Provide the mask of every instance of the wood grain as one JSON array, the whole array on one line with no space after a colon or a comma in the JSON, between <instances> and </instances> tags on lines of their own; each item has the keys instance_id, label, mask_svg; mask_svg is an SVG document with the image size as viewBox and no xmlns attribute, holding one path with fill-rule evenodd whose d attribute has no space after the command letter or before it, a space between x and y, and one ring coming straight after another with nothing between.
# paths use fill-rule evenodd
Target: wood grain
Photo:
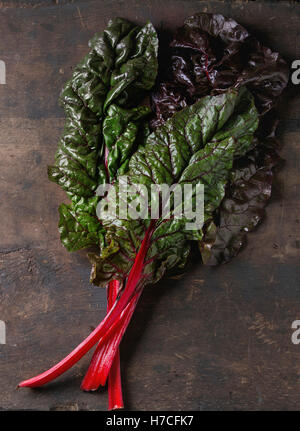
<instances>
[{"instance_id":1,"label":"wood grain","mask_svg":"<svg viewBox=\"0 0 300 431\"><path fill-rule=\"evenodd\" d=\"M0 409L67 410L104 410L107 406L107 394L103 391L91 394L81 392L79 386L89 361L88 356L55 382L39 390L15 390L18 382L46 369L64 356L83 339L105 314L105 291L88 285L89 265L84 252L70 254L61 246L57 229L59 203L65 199L64 193L47 179L46 168L52 161L64 120L63 111L56 105L59 91L76 64L87 51L87 40L97 31L102 31L110 17L122 16L137 22L151 21L160 28L174 28L182 23L184 18L198 11L219 12L233 17L289 61L300 58L298 34L300 6L294 3L236 2L166 0L58 1L1 2L0 15L1 39L0 58L6 62L8 84L0 86L1 101L0 108L0 319L6 322L8 344L0 345ZM300 107L298 87L290 86L280 107L281 114L280 137L284 145L282 153L287 162L277 177L272 201L267 210L267 218L257 230L250 235L247 247L229 264L214 269L204 268L196 262L191 263L189 272L183 277L165 279L155 286L146 290L122 345L121 351L126 407L135 410L298 410L300 405L300 345L291 344L291 322L300 318L299 267L300 231L299 171L300 165Z\"/></svg>"}]
</instances>

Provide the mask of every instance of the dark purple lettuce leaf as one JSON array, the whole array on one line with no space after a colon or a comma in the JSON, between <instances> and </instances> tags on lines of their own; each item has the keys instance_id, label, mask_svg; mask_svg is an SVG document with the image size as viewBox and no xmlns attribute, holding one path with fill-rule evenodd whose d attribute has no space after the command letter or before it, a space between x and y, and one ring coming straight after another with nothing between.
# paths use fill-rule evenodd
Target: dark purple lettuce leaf
<instances>
[{"instance_id":1,"label":"dark purple lettuce leaf","mask_svg":"<svg viewBox=\"0 0 300 431\"><path fill-rule=\"evenodd\" d=\"M155 115L151 123L153 129L162 124L177 111L195 102L200 98L208 94L212 95L222 93L231 87L238 88L245 84L254 96L256 106L260 114L259 126L256 132L256 149L241 159L237 160L221 206L215 212L213 221L207 224L204 230L204 236L199 245L204 264L213 265L227 261L237 253L246 240L246 233L253 229L264 216L264 209L271 195L273 168L280 160L275 147L275 133L278 121L274 109L283 90L287 84L289 76L288 66L280 56L262 45L244 28L232 19L215 14L200 13L187 19L182 27L178 29L164 54L164 58L169 58L169 65L159 72L160 79L152 96L152 105Z\"/></svg>"},{"instance_id":2,"label":"dark purple lettuce leaf","mask_svg":"<svg viewBox=\"0 0 300 431\"><path fill-rule=\"evenodd\" d=\"M249 153L243 158L239 159L234 170L232 171L231 180L224 199L215 215L215 220L210 222L206 227L203 239L199 242L199 246L203 263L207 265L215 265L229 261L233 257L238 253L240 249L246 242L248 232L252 231L265 216L265 208L271 195L274 168L279 165L282 161L275 149L276 142L273 138L269 138L265 143L257 146L256 149Z\"/></svg>"},{"instance_id":3,"label":"dark purple lettuce leaf","mask_svg":"<svg viewBox=\"0 0 300 431\"><path fill-rule=\"evenodd\" d=\"M289 70L287 64L278 54L263 46L240 25L232 19L216 14L210 14L200 13L187 19L183 27L179 28L170 44L169 51L170 64L163 64L164 71L152 97L152 104L155 111L155 117L152 121L152 127L154 128L161 124L175 112L193 103L205 95L220 93L230 87L239 87L245 84L255 97L256 106L262 115L274 107L282 91L288 83Z\"/></svg>"}]
</instances>

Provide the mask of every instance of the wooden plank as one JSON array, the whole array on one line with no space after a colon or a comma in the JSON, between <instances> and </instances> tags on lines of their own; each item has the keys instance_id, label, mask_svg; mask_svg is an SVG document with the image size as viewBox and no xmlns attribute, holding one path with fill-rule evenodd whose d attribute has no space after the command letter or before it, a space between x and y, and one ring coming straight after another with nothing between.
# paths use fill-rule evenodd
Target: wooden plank
<instances>
[{"instance_id":1,"label":"wooden plank","mask_svg":"<svg viewBox=\"0 0 300 431\"><path fill-rule=\"evenodd\" d=\"M137 22L144 22L149 19L158 27L174 29L188 16L198 11L219 12L235 18L271 47L278 50L289 61L299 57L299 6L294 3L235 2L166 0L86 1L59 1L36 2L1 2L0 21L2 32L0 59L5 61L7 69L7 85L0 85L0 215L0 319L6 322L7 344L0 346L0 409L69 410L104 410L107 405L107 394L102 391L92 394L82 393L78 387L90 360L86 357L57 382L38 390L15 390L18 381L42 371L60 359L83 339L105 314L105 291L88 285L89 265L84 252L70 254L61 246L57 229L57 206L65 198L64 193L47 179L46 166L52 161L64 120L62 111L57 104L58 93L75 65L87 51L87 40L97 31L102 31L110 17L122 16ZM283 120L280 128L286 165L277 177L274 197L268 208L266 221L249 238L248 246L230 264L214 269L204 268L196 262L191 263L189 272L182 278L165 280L146 290L122 346L122 361L126 406L133 410L237 410L298 410L300 405L298 356L300 347L291 343L291 323L299 317L299 250L300 246L299 213L300 108L297 88L292 85L280 107Z\"/></svg>"}]
</instances>

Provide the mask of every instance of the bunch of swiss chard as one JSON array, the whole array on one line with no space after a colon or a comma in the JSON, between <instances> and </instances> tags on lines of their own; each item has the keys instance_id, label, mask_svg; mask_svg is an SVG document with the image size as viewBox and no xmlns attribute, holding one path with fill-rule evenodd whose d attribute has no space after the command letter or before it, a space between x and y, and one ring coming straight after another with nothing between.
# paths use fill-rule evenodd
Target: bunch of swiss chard
<instances>
[{"instance_id":1,"label":"bunch of swiss chard","mask_svg":"<svg viewBox=\"0 0 300 431\"><path fill-rule=\"evenodd\" d=\"M96 390L108 380L109 409L123 408L120 367L119 346L144 287L157 282L171 269L184 266L191 253L191 244L196 241L199 246L199 262L212 265L227 261L237 253L245 241L247 232L253 229L263 217L265 205L270 197L274 167L280 162L275 135L277 123L274 107L288 80L288 67L278 54L263 46L236 22L220 15L198 14L187 20L175 34L164 52L164 62L158 61L158 37L151 23L141 27L122 19L113 19L101 35L95 35L90 42L91 50L77 67L61 93L60 100L66 114L66 125L57 150L54 165L48 168L49 178L63 188L70 199L70 204L61 204L59 226L62 243L70 252L96 245L99 251L87 253L92 264L91 283L107 287L107 315L94 331L62 361L47 371L18 385L32 387L41 386L65 372L97 343L90 366L82 383L82 390ZM114 190L119 188L125 173L130 185L142 184L150 192L152 185L204 185L204 221L198 230L186 230L186 219L174 217L175 209L171 207L169 217L143 218L99 218L96 209L101 199L108 201L113 198L112 187L102 198L95 193L99 185L114 185ZM142 101L151 96L152 110ZM139 195L123 198L129 203Z\"/></svg>"}]
</instances>

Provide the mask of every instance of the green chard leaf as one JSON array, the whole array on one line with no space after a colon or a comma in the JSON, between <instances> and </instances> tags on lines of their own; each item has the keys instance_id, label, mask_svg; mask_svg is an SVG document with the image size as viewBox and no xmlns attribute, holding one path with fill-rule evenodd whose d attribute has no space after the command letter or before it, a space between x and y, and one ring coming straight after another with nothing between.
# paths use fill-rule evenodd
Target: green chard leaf
<instances>
[{"instance_id":1,"label":"green chard leaf","mask_svg":"<svg viewBox=\"0 0 300 431\"><path fill-rule=\"evenodd\" d=\"M204 203L205 221L212 219L214 210L220 205L225 193L225 187L229 179L234 160L252 149L254 144L253 135L258 125L258 115L252 95L244 87L238 91L233 89L220 95L204 97L194 104L177 113L148 137L146 145L139 148L130 161L127 177L128 185L145 185L150 196L150 186L163 184L172 185L176 183L181 187L186 183L204 185ZM112 277L122 279L126 278L149 223L154 223L148 219L121 219L116 217L103 219L103 225L107 234L107 247L100 250L100 256L92 253L89 256L93 265L91 281L104 286ZM177 265L184 265L190 251L190 239L199 240L203 237L201 227L195 231L185 231L185 218L174 218L171 211L170 218L159 218L156 222L144 269L144 283L152 283L158 281L166 271ZM139 194L138 187L136 195L126 198L129 205L133 203ZM120 188L123 180L121 176L115 186ZM110 191L106 199L108 203L112 196Z\"/></svg>"},{"instance_id":2,"label":"green chard leaf","mask_svg":"<svg viewBox=\"0 0 300 431\"><path fill-rule=\"evenodd\" d=\"M73 251L94 245L100 244L104 245L104 231L102 226L95 213L95 208L97 204L98 200L97 196L90 198L85 198L81 197L78 199L73 198L72 204L68 205L64 204L60 204L59 211L60 216L59 225L59 229L61 241L68 251Z\"/></svg>"},{"instance_id":3,"label":"green chard leaf","mask_svg":"<svg viewBox=\"0 0 300 431\"><path fill-rule=\"evenodd\" d=\"M146 124L143 120L147 118L151 112L149 107L143 106L127 110L123 109L118 106L113 104L108 109L107 115L103 122L103 135L105 146L107 150L107 155L105 159L105 164L101 165L102 175L109 176L109 182L112 182L118 174L125 173L128 169L130 158L133 153L137 150L139 144L145 140Z\"/></svg>"},{"instance_id":4,"label":"green chard leaf","mask_svg":"<svg viewBox=\"0 0 300 431\"><path fill-rule=\"evenodd\" d=\"M59 142L54 165L48 167L49 179L59 184L67 193L71 200L69 205L62 204L59 209L60 216L59 227L62 242L69 251L104 243L104 230L96 215L96 205L100 199L94 195L99 185L112 181L118 172L125 172L129 164L129 159L147 133L146 119L150 111L146 106L137 106L154 84L157 72L157 61L158 39L154 28L150 22L143 27L137 26L124 19L117 18L110 21L106 30L101 35L95 35L89 44L91 50L75 69L71 79L67 82L60 96L60 102L64 109L67 117L63 134Z\"/></svg>"}]
</instances>

